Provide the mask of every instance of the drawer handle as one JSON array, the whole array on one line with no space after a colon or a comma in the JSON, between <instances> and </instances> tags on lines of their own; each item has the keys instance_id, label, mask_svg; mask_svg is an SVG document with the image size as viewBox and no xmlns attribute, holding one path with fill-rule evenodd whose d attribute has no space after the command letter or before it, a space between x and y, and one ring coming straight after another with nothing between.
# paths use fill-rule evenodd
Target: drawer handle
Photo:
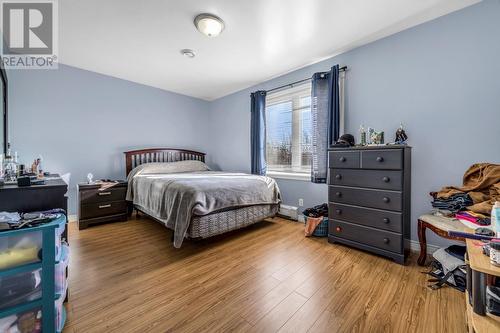
<instances>
[{"instance_id":1,"label":"drawer handle","mask_svg":"<svg viewBox=\"0 0 500 333\"><path fill-rule=\"evenodd\" d=\"M383 182L387 183L390 182L390 178L388 177L384 177L382 178Z\"/></svg>"},{"instance_id":2,"label":"drawer handle","mask_svg":"<svg viewBox=\"0 0 500 333\"><path fill-rule=\"evenodd\" d=\"M107 204L105 205L99 205L98 207L99 209L110 208L111 206L111 204Z\"/></svg>"},{"instance_id":3,"label":"drawer handle","mask_svg":"<svg viewBox=\"0 0 500 333\"><path fill-rule=\"evenodd\" d=\"M339 197L343 196L342 195L342 193L340 192L336 192L336 196Z\"/></svg>"},{"instance_id":4,"label":"drawer handle","mask_svg":"<svg viewBox=\"0 0 500 333\"><path fill-rule=\"evenodd\" d=\"M337 215L341 215L342 214L342 210L341 209L337 209L336 211Z\"/></svg>"},{"instance_id":5,"label":"drawer handle","mask_svg":"<svg viewBox=\"0 0 500 333\"><path fill-rule=\"evenodd\" d=\"M384 197L383 200L385 203L389 203L390 202L390 198L386 197Z\"/></svg>"},{"instance_id":6,"label":"drawer handle","mask_svg":"<svg viewBox=\"0 0 500 333\"><path fill-rule=\"evenodd\" d=\"M383 221L384 223L388 224L390 221L390 219L388 218L384 218Z\"/></svg>"},{"instance_id":7,"label":"drawer handle","mask_svg":"<svg viewBox=\"0 0 500 333\"><path fill-rule=\"evenodd\" d=\"M384 160L384 158L380 156L379 155L376 159L376 161L381 162L385 161Z\"/></svg>"},{"instance_id":8,"label":"drawer handle","mask_svg":"<svg viewBox=\"0 0 500 333\"><path fill-rule=\"evenodd\" d=\"M100 196L104 196L111 195L111 192L99 192L98 195Z\"/></svg>"},{"instance_id":9,"label":"drawer handle","mask_svg":"<svg viewBox=\"0 0 500 333\"><path fill-rule=\"evenodd\" d=\"M387 238L384 238L383 241L386 245L387 244L391 241Z\"/></svg>"},{"instance_id":10,"label":"drawer handle","mask_svg":"<svg viewBox=\"0 0 500 333\"><path fill-rule=\"evenodd\" d=\"M343 156L339 158L340 163L341 162L345 162L346 160L347 159Z\"/></svg>"},{"instance_id":11,"label":"drawer handle","mask_svg":"<svg viewBox=\"0 0 500 333\"><path fill-rule=\"evenodd\" d=\"M338 226L334 229L338 232L341 232L342 230L343 229L339 226Z\"/></svg>"},{"instance_id":12,"label":"drawer handle","mask_svg":"<svg viewBox=\"0 0 500 333\"><path fill-rule=\"evenodd\" d=\"M338 180L342 179L342 175L338 174L337 174L335 178Z\"/></svg>"}]
</instances>

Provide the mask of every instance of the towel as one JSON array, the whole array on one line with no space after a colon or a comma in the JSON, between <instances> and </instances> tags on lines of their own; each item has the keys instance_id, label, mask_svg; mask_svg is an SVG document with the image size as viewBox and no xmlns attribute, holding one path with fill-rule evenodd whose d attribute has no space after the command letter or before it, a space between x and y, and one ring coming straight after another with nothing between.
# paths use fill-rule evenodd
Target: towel
<instances>
[{"instance_id":1,"label":"towel","mask_svg":"<svg viewBox=\"0 0 500 333\"><path fill-rule=\"evenodd\" d=\"M305 236L307 237L312 236L313 233L317 226L323 221L323 216L315 218L313 217L307 217L305 229Z\"/></svg>"}]
</instances>

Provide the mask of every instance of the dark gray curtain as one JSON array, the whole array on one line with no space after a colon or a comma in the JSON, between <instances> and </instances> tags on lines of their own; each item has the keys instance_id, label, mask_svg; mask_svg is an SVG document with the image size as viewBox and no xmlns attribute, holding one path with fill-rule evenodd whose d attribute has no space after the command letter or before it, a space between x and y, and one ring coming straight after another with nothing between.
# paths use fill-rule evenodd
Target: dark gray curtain
<instances>
[{"instance_id":1,"label":"dark gray curtain","mask_svg":"<svg viewBox=\"0 0 500 333\"><path fill-rule=\"evenodd\" d=\"M265 109L266 91L257 91L251 94L251 174L265 175L267 167L266 160L266 124Z\"/></svg>"},{"instance_id":2,"label":"dark gray curtain","mask_svg":"<svg viewBox=\"0 0 500 333\"><path fill-rule=\"evenodd\" d=\"M327 177L328 159L328 147L336 142L339 136L340 113L339 90L339 65L334 65L329 72L315 73L312 78L312 90L311 94L312 102L311 112L312 126L312 160L311 181L314 183L326 183Z\"/></svg>"},{"instance_id":3,"label":"dark gray curtain","mask_svg":"<svg viewBox=\"0 0 500 333\"><path fill-rule=\"evenodd\" d=\"M329 123L329 145L333 145L339 138L340 122L340 109L339 86L339 65L334 65L331 69L329 73L329 81L328 79L329 89L328 110L330 122Z\"/></svg>"}]
</instances>

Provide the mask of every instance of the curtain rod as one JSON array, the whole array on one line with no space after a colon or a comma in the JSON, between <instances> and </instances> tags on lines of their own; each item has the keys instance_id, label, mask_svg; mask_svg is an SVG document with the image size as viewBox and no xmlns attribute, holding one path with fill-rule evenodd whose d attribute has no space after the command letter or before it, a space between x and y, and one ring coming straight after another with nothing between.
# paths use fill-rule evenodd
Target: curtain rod
<instances>
[{"instance_id":1,"label":"curtain rod","mask_svg":"<svg viewBox=\"0 0 500 333\"><path fill-rule=\"evenodd\" d=\"M291 87L292 87L298 84L312 80L310 79L312 78L307 78L298 81L292 82L292 83L277 87L267 90L266 91L267 93L279 90L284 88ZM342 66L344 67L339 68L339 73L340 71L344 72L347 70L347 66Z\"/></svg>"}]
</instances>

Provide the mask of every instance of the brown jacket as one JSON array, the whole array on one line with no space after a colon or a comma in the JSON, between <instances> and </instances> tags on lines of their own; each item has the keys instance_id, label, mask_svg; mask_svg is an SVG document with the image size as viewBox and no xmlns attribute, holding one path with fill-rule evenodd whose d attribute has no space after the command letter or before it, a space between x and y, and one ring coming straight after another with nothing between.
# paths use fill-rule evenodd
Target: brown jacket
<instances>
[{"instance_id":1,"label":"brown jacket","mask_svg":"<svg viewBox=\"0 0 500 333\"><path fill-rule=\"evenodd\" d=\"M479 213L489 215L495 201L500 201L500 165L487 163L479 163L471 166L463 176L463 187L445 187L435 195L438 198L447 198L454 194L466 192L472 198L474 204L466 209Z\"/></svg>"}]
</instances>

